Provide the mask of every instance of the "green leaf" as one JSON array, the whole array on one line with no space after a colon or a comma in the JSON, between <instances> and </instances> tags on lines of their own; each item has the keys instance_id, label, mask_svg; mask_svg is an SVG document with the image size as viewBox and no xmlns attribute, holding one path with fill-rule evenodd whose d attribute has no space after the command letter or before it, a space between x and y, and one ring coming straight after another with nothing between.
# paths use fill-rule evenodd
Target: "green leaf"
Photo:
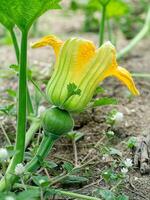
<instances>
[{"instance_id":1,"label":"green leaf","mask_svg":"<svg viewBox=\"0 0 150 200\"><path fill-rule=\"evenodd\" d=\"M114 170L110 169L106 169L108 170L104 170L102 173L102 176L106 183L113 183L113 184L118 182L119 179L120 181L120 174L119 173L117 174Z\"/></svg>"},{"instance_id":2,"label":"green leaf","mask_svg":"<svg viewBox=\"0 0 150 200\"><path fill-rule=\"evenodd\" d=\"M55 162L51 161L44 161L44 164L43 164L45 168L52 169L56 168L58 166Z\"/></svg>"},{"instance_id":3,"label":"green leaf","mask_svg":"<svg viewBox=\"0 0 150 200\"><path fill-rule=\"evenodd\" d=\"M8 115L10 113L11 113L14 107L14 104L10 104L10 105L1 106L0 108L0 112L2 112Z\"/></svg>"},{"instance_id":4,"label":"green leaf","mask_svg":"<svg viewBox=\"0 0 150 200\"><path fill-rule=\"evenodd\" d=\"M13 23L17 25L21 31L28 30L31 26L34 21L45 12L50 9L60 8L59 3L62 0L6 0L1 0L0 7L0 12L4 13L8 20L9 18L11 19Z\"/></svg>"},{"instance_id":5,"label":"green leaf","mask_svg":"<svg viewBox=\"0 0 150 200\"><path fill-rule=\"evenodd\" d=\"M115 124L115 116L117 112L117 111L118 110L114 109L109 112L108 113L106 119L106 123L112 126Z\"/></svg>"},{"instance_id":6,"label":"green leaf","mask_svg":"<svg viewBox=\"0 0 150 200\"><path fill-rule=\"evenodd\" d=\"M100 86L98 86L95 91L94 94L94 95L101 94L105 93L105 89Z\"/></svg>"},{"instance_id":7,"label":"green leaf","mask_svg":"<svg viewBox=\"0 0 150 200\"><path fill-rule=\"evenodd\" d=\"M68 93L66 101L67 100L72 96L75 95L79 95L80 97L81 91L78 87L77 87L75 83L69 83L67 86Z\"/></svg>"},{"instance_id":8,"label":"green leaf","mask_svg":"<svg viewBox=\"0 0 150 200\"><path fill-rule=\"evenodd\" d=\"M113 192L107 189L99 189L95 192L98 193L99 193L101 197L105 200L115 200L115 197Z\"/></svg>"},{"instance_id":9,"label":"green leaf","mask_svg":"<svg viewBox=\"0 0 150 200\"><path fill-rule=\"evenodd\" d=\"M18 73L19 71L19 66L15 64L13 64L8 67L13 70L14 70L15 73Z\"/></svg>"},{"instance_id":10,"label":"green leaf","mask_svg":"<svg viewBox=\"0 0 150 200\"><path fill-rule=\"evenodd\" d=\"M9 17L6 16L5 13L4 14L1 10L0 12L0 22L3 26L9 30L12 30L14 26L14 24Z\"/></svg>"},{"instance_id":11,"label":"green leaf","mask_svg":"<svg viewBox=\"0 0 150 200\"><path fill-rule=\"evenodd\" d=\"M63 168L68 172L71 172L74 167L73 164L69 163L70 162L66 162L63 164Z\"/></svg>"},{"instance_id":12,"label":"green leaf","mask_svg":"<svg viewBox=\"0 0 150 200\"><path fill-rule=\"evenodd\" d=\"M128 13L129 11L129 7L127 3L122 0L110 0L110 1L107 5L107 9L106 12L107 12L106 14L108 18L116 17L120 17ZM101 5L100 0L90 0L88 4L88 8L91 9L93 9L93 11L101 11L102 9L102 3ZM108 0L104 0L102 1L106 1L107 4L107 1Z\"/></svg>"},{"instance_id":13,"label":"green leaf","mask_svg":"<svg viewBox=\"0 0 150 200\"><path fill-rule=\"evenodd\" d=\"M19 72L19 66L15 64L13 64L8 67L14 71L14 72L18 74ZM32 78L32 72L29 68L27 71L28 80L30 80L31 82Z\"/></svg>"},{"instance_id":14,"label":"green leaf","mask_svg":"<svg viewBox=\"0 0 150 200\"><path fill-rule=\"evenodd\" d=\"M94 107L108 105L112 104L115 105L119 102L114 98L103 97L103 98L98 99L94 101L93 106Z\"/></svg>"},{"instance_id":15,"label":"green leaf","mask_svg":"<svg viewBox=\"0 0 150 200\"><path fill-rule=\"evenodd\" d=\"M129 9L128 6L127 2L126 4L123 0L111 0L109 4L108 3L107 12L107 17L110 18L115 17L119 17L124 15L128 13Z\"/></svg>"},{"instance_id":16,"label":"green leaf","mask_svg":"<svg viewBox=\"0 0 150 200\"><path fill-rule=\"evenodd\" d=\"M117 156L122 157L122 155L121 151L120 151L117 149L111 147L110 150L110 155L119 155Z\"/></svg>"},{"instance_id":17,"label":"green leaf","mask_svg":"<svg viewBox=\"0 0 150 200\"><path fill-rule=\"evenodd\" d=\"M47 182L49 183L49 180L47 176L43 176L39 175L40 176L33 176L32 179L35 184L39 186L40 186Z\"/></svg>"},{"instance_id":18,"label":"green leaf","mask_svg":"<svg viewBox=\"0 0 150 200\"><path fill-rule=\"evenodd\" d=\"M15 193L10 192L6 191L8 192L0 192L0 200L7 200L8 196L9 197L15 198L13 199L16 200L16 196Z\"/></svg>"},{"instance_id":19,"label":"green leaf","mask_svg":"<svg viewBox=\"0 0 150 200\"><path fill-rule=\"evenodd\" d=\"M12 97L13 98L17 97L16 96L16 91L11 89L7 89L6 92L7 90L8 95Z\"/></svg>"},{"instance_id":20,"label":"green leaf","mask_svg":"<svg viewBox=\"0 0 150 200\"><path fill-rule=\"evenodd\" d=\"M70 132L66 135L67 138L71 140L75 140L76 142L81 139L84 135L85 134L80 132L74 131Z\"/></svg>"},{"instance_id":21,"label":"green leaf","mask_svg":"<svg viewBox=\"0 0 150 200\"><path fill-rule=\"evenodd\" d=\"M120 195L114 200L129 200L128 196L127 196L123 194L124 195Z\"/></svg>"},{"instance_id":22,"label":"green leaf","mask_svg":"<svg viewBox=\"0 0 150 200\"><path fill-rule=\"evenodd\" d=\"M87 0L72 0L70 6L70 10L71 8L74 12L75 11L79 9L83 9L82 10L86 9L87 5Z\"/></svg>"},{"instance_id":23,"label":"green leaf","mask_svg":"<svg viewBox=\"0 0 150 200\"><path fill-rule=\"evenodd\" d=\"M137 143L137 141L136 137L130 137L128 141L127 142L127 147L131 149L135 147Z\"/></svg>"},{"instance_id":24,"label":"green leaf","mask_svg":"<svg viewBox=\"0 0 150 200\"><path fill-rule=\"evenodd\" d=\"M36 200L37 198L37 196L38 198L40 194L40 190L36 189L32 190L28 190L23 192L20 192L17 196L16 200L30 200L28 199L32 200Z\"/></svg>"},{"instance_id":25,"label":"green leaf","mask_svg":"<svg viewBox=\"0 0 150 200\"><path fill-rule=\"evenodd\" d=\"M84 177L81 176L69 175L68 176L60 182L63 184L86 184L88 181L88 179Z\"/></svg>"}]
</instances>

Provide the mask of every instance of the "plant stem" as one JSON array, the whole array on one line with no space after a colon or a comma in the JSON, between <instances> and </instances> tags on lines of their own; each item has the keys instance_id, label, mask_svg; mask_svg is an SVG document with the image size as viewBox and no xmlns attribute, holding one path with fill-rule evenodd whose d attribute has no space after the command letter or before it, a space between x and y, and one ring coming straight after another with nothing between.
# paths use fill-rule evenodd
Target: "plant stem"
<instances>
[{"instance_id":1,"label":"plant stem","mask_svg":"<svg viewBox=\"0 0 150 200\"><path fill-rule=\"evenodd\" d=\"M18 115L17 127L17 131L16 146L15 150L19 151L16 158L17 163L22 162L24 155L25 140L26 128L26 113L27 95L27 35L28 35L26 31L25 30L22 34L21 46L20 63L19 82L19 91L18 108L18 112L17 117Z\"/></svg>"},{"instance_id":2,"label":"plant stem","mask_svg":"<svg viewBox=\"0 0 150 200\"><path fill-rule=\"evenodd\" d=\"M34 114L34 111L32 103L30 94L29 89L27 84L27 110L29 115L32 114Z\"/></svg>"},{"instance_id":3,"label":"plant stem","mask_svg":"<svg viewBox=\"0 0 150 200\"><path fill-rule=\"evenodd\" d=\"M117 58L119 59L121 58L131 51L138 42L140 42L140 41L148 32L150 28L150 5L147 13L147 15L144 26L143 27L139 33L135 36L127 46L118 53Z\"/></svg>"},{"instance_id":4,"label":"plant stem","mask_svg":"<svg viewBox=\"0 0 150 200\"><path fill-rule=\"evenodd\" d=\"M111 26L110 21L111 20L107 19L107 23L108 37L109 41L113 42L112 41L112 30Z\"/></svg>"},{"instance_id":5,"label":"plant stem","mask_svg":"<svg viewBox=\"0 0 150 200\"><path fill-rule=\"evenodd\" d=\"M6 132L2 123L0 123L0 128L1 128L4 135L5 136L8 143L8 145L12 145L10 140Z\"/></svg>"},{"instance_id":6,"label":"plant stem","mask_svg":"<svg viewBox=\"0 0 150 200\"><path fill-rule=\"evenodd\" d=\"M36 154L33 158L26 166L26 171L30 172L34 172L36 170L40 167L40 165L47 156L50 150L51 150L54 143L56 139L58 139L57 137L53 137L53 135L44 135L44 136L40 145Z\"/></svg>"},{"instance_id":7,"label":"plant stem","mask_svg":"<svg viewBox=\"0 0 150 200\"><path fill-rule=\"evenodd\" d=\"M87 159L87 157L88 159L93 152L94 154L95 149L100 146L105 138L105 136L104 136L101 138L100 139L94 146L87 154L84 158L85 159L81 160L81 163L84 163Z\"/></svg>"},{"instance_id":8,"label":"plant stem","mask_svg":"<svg viewBox=\"0 0 150 200\"><path fill-rule=\"evenodd\" d=\"M11 29L10 32L11 37L13 42L13 44L15 51L17 62L19 66L19 61L20 53L18 44L17 39L17 38L13 29ZM27 85L27 109L29 114L33 114L34 112L34 111L30 95L29 90Z\"/></svg>"},{"instance_id":9,"label":"plant stem","mask_svg":"<svg viewBox=\"0 0 150 200\"><path fill-rule=\"evenodd\" d=\"M66 174L62 174L61 176L54 178L50 180L50 186L54 185L59 182L63 180L69 176L70 175L77 170L81 170L82 169L89 164L94 160L96 160L94 159L98 156L93 156L95 157L91 157L93 158L89 160L85 163L79 166L75 167L70 171Z\"/></svg>"},{"instance_id":10,"label":"plant stem","mask_svg":"<svg viewBox=\"0 0 150 200\"><path fill-rule=\"evenodd\" d=\"M41 121L39 120L35 120L31 123L30 127L26 133L25 147L26 149L29 144L34 134L39 128L41 125Z\"/></svg>"},{"instance_id":11,"label":"plant stem","mask_svg":"<svg viewBox=\"0 0 150 200\"><path fill-rule=\"evenodd\" d=\"M132 76L135 77L144 78L148 78L149 80L150 76L150 73L132 73Z\"/></svg>"},{"instance_id":12,"label":"plant stem","mask_svg":"<svg viewBox=\"0 0 150 200\"><path fill-rule=\"evenodd\" d=\"M16 154L13 157L6 172L5 176L7 180L7 184L4 179L1 180L0 185L0 191L2 191L8 189L12 184L15 180L16 176L13 175L14 171L15 168L17 164L22 162L24 157L25 142L26 126L26 110L27 84L27 68L26 70L27 64L27 35L28 35L27 31L23 31L22 33L21 44L20 64L19 77L19 89L18 108L18 112L17 116L18 116L17 126L17 130L16 141L15 150Z\"/></svg>"},{"instance_id":13,"label":"plant stem","mask_svg":"<svg viewBox=\"0 0 150 200\"><path fill-rule=\"evenodd\" d=\"M104 35L105 25L106 11L106 5L102 5L102 13L100 25L99 36L99 46L101 46L103 44L104 40Z\"/></svg>"},{"instance_id":14,"label":"plant stem","mask_svg":"<svg viewBox=\"0 0 150 200\"><path fill-rule=\"evenodd\" d=\"M15 50L16 58L19 65L19 56L20 52L19 54L19 48L17 40L15 33L13 29L11 29L10 31L11 39L12 37L13 45Z\"/></svg>"},{"instance_id":15,"label":"plant stem","mask_svg":"<svg viewBox=\"0 0 150 200\"><path fill-rule=\"evenodd\" d=\"M72 192L60 190L55 190L57 192L58 191L58 196L59 194L70 197L77 199L86 200L102 200L100 198L92 197L85 195L80 194Z\"/></svg>"},{"instance_id":16,"label":"plant stem","mask_svg":"<svg viewBox=\"0 0 150 200\"><path fill-rule=\"evenodd\" d=\"M78 156L76 143L75 139L73 139L72 144L73 144L74 158L75 162L74 160L75 164L75 167L79 166L78 165Z\"/></svg>"},{"instance_id":17,"label":"plant stem","mask_svg":"<svg viewBox=\"0 0 150 200\"><path fill-rule=\"evenodd\" d=\"M77 199L86 200L102 200L102 199L95 197L93 197L85 195L80 194L73 192L67 191L56 189L51 188L50 190L52 190L58 195L66 196ZM26 185L26 188L31 189L35 189L39 190L39 187L35 186ZM21 184L16 183L14 186L14 188L23 188L23 185ZM40 195L40 190L39 192L39 197Z\"/></svg>"}]
</instances>

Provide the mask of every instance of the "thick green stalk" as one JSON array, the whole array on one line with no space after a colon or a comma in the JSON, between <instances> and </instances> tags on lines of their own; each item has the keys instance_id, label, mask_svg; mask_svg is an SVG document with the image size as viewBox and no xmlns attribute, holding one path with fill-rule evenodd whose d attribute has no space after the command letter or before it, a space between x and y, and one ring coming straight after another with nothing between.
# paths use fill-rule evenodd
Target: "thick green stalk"
<instances>
[{"instance_id":1,"label":"thick green stalk","mask_svg":"<svg viewBox=\"0 0 150 200\"><path fill-rule=\"evenodd\" d=\"M139 33L134 37L128 45L117 54L117 58L119 59L126 55L128 53L134 48L137 43L138 45L138 41L139 43L140 41L148 32L150 28L150 5L148 11L144 26L143 27Z\"/></svg>"},{"instance_id":2,"label":"thick green stalk","mask_svg":"<svg viewBox=\"0 0 150 200\"><path fill-rule=\"evenodd\" d=\"M25 30L22 34L21 46L20 63L19 83L19 92L18 107L18 111L17 118L18 116L17 127L17 131L16 146L15 150L19 151L16 157L17 164L18 162L22 162L24 155L25 140L26 128L26 113L27 95L27 35L28 35L26 31Z\"/></svg>"},{"instance_id":3,"label":"thick green stalk","mask_svg":"<svg viewBox=\"0 0 150 200\"><path fill-rule=\"evenodd\" d=\"M13 157L6 172L5 176L0 182L0 191L6 190L12 185L15 180L16 177L13 175L15 167L17 164L22 162L24 157L25 142L26 128L26 110L27 86L27 68L26 70L27 64L27 35L28 35L26 31L24 31L23 33L22 31L21 48L20 61L19 80L19 90L18 107L18 111L17 118L18 116L17 125L17 130L16 141L15 150L16 154Z\"/></svg>"},{"instance_id":4,"label":"thick green stalk","mask_svg":"<svg viewBox=\"0 0 150 200\"><path fill-rule=\"evenodd\" d=\"M99 46L101 46L103 44L104 40L104 35L105 25L106 13L106 9L107 5L102 5L102 13L100 25L99 36Z\"/></svg>"},{"instance_id":5,"label":"thick green stalk","mask_svg":"<svg viewBox=\"0 0 150 200\"><path fill-rule=\"evenodd\" d=\"M19 59L20 53L18 44L17 39L15 33L13 29L11 29L10 32L13 43L13 45L15 50L16 58L19 65ZM34 112L34 111L30 95L28 87L27 88L27 109L29 114L33 114Z\"/></svg>"},{"instance_id":6,"label":"thick green stalk","mask_svg":"<svg viewBox=\"0 0 150 200\"><path fill-rule=\"evenodd\" d=\"M33 158L26 166L26 171L30 172L34 172L36 170L40 167L40 165L47 156L50 151L51 150L54 143L57 138L58 140L58 136L56 136L52 134L53 135L44 135L44 136L40 145L36 154Z\"/></svg>"}]
</instances>

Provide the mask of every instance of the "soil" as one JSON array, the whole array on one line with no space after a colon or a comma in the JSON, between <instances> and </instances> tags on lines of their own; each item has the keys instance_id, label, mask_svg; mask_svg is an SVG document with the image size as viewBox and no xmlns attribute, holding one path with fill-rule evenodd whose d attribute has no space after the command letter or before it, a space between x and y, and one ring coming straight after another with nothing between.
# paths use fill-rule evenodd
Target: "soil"
<instances>
[{"instance_id":1,"label":"soil","mask_svg":"<svg viewBox=\"0 0 150 200\"><path fill-rule=\"evenodd\" d=\"M129 158L133 159L133 152L127 149L124 144L131 136L140 137L149 134L150 128L150 80L145 78L134 78L137 86L140 92L140 96L129 99L127 89L123 86L114 78L109 78L104 81L102 85L107 91L107 95L115 97L119 100L119 104L116 106L112 106L102 107L95 109L94 117L92 117L91 110L81 114L79 117L75 115L76 121L76 125L75 129L85 134L77 143L78 159L80 162L87 154L91 148L98 141L103 137L103 133L107 131L109 127L106 123L106 116L109 111L115 108L124 114L125 118L122 124L115 131L117 138L113 143L113 147L117 148L122 153L124 158ZM53 33L58 35L64 39L73 35L85 37L92 40L98 45L98 36L94 33L85 33L81 32L84 19L83 14L79 12L75 14L70 12L57 11L47 12L47 14L41 18L38 24L38 31L37 35L41 34L42 35ZM2 105L12 101L8 98L6 90L11 88L16 90L17 84L17 80L9 69L9 65L16 62L12 46L2 45L0 48L0 85L1 83L0 92L0 104ZM121 61L121 65L128 69L131 72L150 73L150 38L146 38L141 41L129 55L128 57ZM129 174L129 176L123 189L124 193L128 195L131 200L150 200L150 175L141 175L139 169L135 167L133 167ZM37 49L34 50L29 47L29 66L31 66L38 80L41 80L50 76L49 75L50 67L54 61L53 57L53 53L49 48ZM56 144L51 155L51 159L61 158L62 159L74 161L74 156L71 142L64 138ZM103 181L101 181L100 171L105 168L105 165L110 165L102 162L102 158L98 156L96 160L97 164L92 166L92 177L88 184L99 180L99 183L87 189L83 187L80 191L82 193L91 194L94 188L103 186ZM14 134L15 128L14 118L8 118L1 117L1 119L4 123L6 131L9 131L10 134ZM119 50L128 43L119 32L118 36L117 49ZM5 142L2 131L0 128L0 146L3 146ZM37 36L34 39L30 38L29 43L35 41Z\"/></svg>"}]
</instances>

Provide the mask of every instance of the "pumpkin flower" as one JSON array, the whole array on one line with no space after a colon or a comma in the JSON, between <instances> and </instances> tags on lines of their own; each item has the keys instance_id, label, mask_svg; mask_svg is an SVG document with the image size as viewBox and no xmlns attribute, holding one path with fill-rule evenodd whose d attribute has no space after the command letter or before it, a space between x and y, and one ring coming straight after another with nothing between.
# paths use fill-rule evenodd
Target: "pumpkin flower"
<instances>
[{"instance_id":1,"label":"pumpkin flower","mask_svg":"<svg viewBox=\"0 0 150 200\"><path fill-rule=\"evenodd\" d=\"M138 95L139 93L135 85L130 73L125 69L119 66L116 61L116 51L114 46L109 42L104 43L100 48L96 48L96 47L91 41L83 39L77 38L70 38L64 42L52 35L49 35L34 43L32 46L34 48L46 46L50 46L53 47L56 57L56 62L54 67L54 71L48 83L47 88L47 95L49 99L52 104L57 106L68 111L79 112L84 110L92 98L96 88L103 80L109 76L114 76L127 86L130 91L135 95ZM67 99L68 95L68 85L73 82L81 91L80 95L73 95Z\"/></svg>"}]
</instances>

